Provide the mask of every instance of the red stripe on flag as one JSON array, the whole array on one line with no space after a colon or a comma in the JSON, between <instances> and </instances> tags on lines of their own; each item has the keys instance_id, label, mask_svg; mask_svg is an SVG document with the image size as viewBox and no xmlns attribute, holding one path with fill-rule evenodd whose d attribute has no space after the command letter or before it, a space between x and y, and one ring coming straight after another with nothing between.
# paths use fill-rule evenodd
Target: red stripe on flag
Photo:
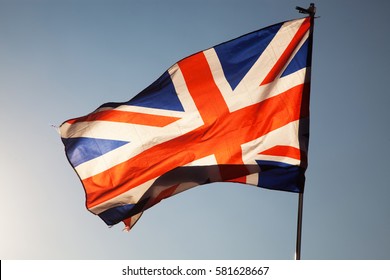
<instances>
[{"instance_id":1,"label":"red stripe on flag","mask_svg":"<svg viewBox=\"0 0 390 280\"><path fill-rule=\"evenodd\" d=\"M293 158L299 160L300 160L301 150L291 146L284 146L278 145L266 150L259 153L259 154L266 155L274 156L287 157Z\"/></svg>"},{"instance_id":2,"label":"red stripe on flag","mask_svg":"<svg viewBox=\"0 0 390 280\"><path fill-rule=\"evenodd\" d=\"M151 126L163 127L180 119L181 118L156 115L148 114L144 113L132 112L116 110L107 110L103 111L97 112L86 116L66 121L71 124L78 122L95 121L107 121L128 123Z\"/></svg>"},{"instance_id":3,"label":"red stripe on flag","mask_svg":"<svg viewBox=\"0 0 390 280\"><path fill-rule=\"evenodd\" d=\"M260 85L264 85L273 82L275 79L286 65L292 54L306 33L310 28L310 18L306 18L291 41L286 49L278 60L275 64L272 69L268 74Z\"/></svg>"},{"instance_id":4,"label":"red stripe on flag","mask_svg":"<svg viewBox=\"0 0 390 280\"><path fill-rule=\"evenodd\" d=\"M213 76L206 58L203 52L201 52L186 59L180 62L179 65L185 79L187 87L204 122L202 137L203 142L213 138L223 137L229 128L227 127L226 118L228 118L230 113L225 101L219 89L215 83ZM230 141L224 141L220 138L220 143L212 148L215 152L214 154L218 163L242 164L241 148L238 152L235 147L229 147L231 143L235 146L235 143ZM210 149L208 145L204 146L199 146L200 149Z\"/></svg>"}]
</instances>

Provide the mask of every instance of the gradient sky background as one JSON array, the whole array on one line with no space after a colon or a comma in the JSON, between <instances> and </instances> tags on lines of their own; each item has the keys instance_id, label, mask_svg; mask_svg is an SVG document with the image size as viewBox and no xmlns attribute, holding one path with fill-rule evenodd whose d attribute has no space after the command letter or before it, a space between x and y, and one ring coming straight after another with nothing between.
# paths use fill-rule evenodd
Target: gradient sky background
<instances>
[{"instance_id":1,"label":"gradient sky background","mask_svg":"<svg viewBox=\"0 0 390 280\"><path fill-rule=\"evenodd\" d=\"M201 0L183 1L90 1L0 0L0 213L0 259L293 259L295 250L297 203L299 197L295 194L265 190L239 184L212 184L196 188L164 201L147 211L130 233L122 233L122 224L109 228L97 217L87 211L84 205L84 191L76 174L68 163L58 134L50 125L58 125L67 119L87 114L106 101L127 101L155 80L170 66L184 57L222 42L281 21L301 17L295 10L296 5L308 7L309 1L238 0L234 1ZM389 1L317 1L317 17L314 34L311 111L311 135L303 218L302 259L390 259L390 159L389 66L390 60Z\"/></svg>"}]
</instances>

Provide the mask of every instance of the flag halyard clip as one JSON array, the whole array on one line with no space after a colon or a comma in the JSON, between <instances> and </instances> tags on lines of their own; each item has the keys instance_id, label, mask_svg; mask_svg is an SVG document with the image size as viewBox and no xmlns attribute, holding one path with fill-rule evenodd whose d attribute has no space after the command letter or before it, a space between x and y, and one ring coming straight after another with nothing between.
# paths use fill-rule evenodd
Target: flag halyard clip
<instances>
[{"instance_id":1,"label":"flag halyard clip","mask_svg":"<svg viewBox=\"0 0 390 280\"><path fill-rule=\"evenodd\" d=\"M314 17L316 12L316 8L314 3L310 3L309 9L308 7L307 9L297 6L296 5L296 10L300 11L298 12L304 14L308 14L309 16Z\"/></svg>"}]
</instances>

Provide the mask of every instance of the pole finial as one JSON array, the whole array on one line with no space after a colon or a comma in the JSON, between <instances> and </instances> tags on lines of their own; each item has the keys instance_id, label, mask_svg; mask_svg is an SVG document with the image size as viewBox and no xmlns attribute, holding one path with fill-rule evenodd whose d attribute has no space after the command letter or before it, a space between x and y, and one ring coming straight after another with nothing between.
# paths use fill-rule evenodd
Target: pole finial
<instances>
[{"instance_id":1,"label":"pole finial","mask_svg":"<svg viewBox=\"0 0 390 280\"><path fill-rule=\"evenodd\" d=\"M310 3L309 9L308 7L307 9L297 6L296 5L296 9L300 12L299 13L307 14L311 16L312 17L314 17L316 12L316 8L314 3Z\"/></svg>"}]
</instances>

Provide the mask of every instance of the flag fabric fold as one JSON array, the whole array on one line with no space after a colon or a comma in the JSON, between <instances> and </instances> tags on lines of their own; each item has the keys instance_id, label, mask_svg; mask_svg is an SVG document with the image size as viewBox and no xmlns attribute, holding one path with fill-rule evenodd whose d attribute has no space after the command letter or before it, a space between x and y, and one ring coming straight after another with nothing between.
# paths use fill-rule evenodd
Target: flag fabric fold
<instances>
[{"instance_id":1,"label":"flag fabric fold","mask_svg":"<svg viewBox=\"0 0 390 280\"><path fill-rule=\"evenodd\" d=\"M167 198L196 186L214 182L233 182L252 185L270 189L294 192L303 192L307 165L311 52L310 44L311 22L309 17L284 22L256 31L189 56L174 64L153 83L129 101L121 103L105 103L88 115L66 121L59 127L68 160L80 178L86 193L86 207L93 213L97 215L108 225L114 225L122 221L129 230L145 210Z\"/></svg>"}]
</instances>

